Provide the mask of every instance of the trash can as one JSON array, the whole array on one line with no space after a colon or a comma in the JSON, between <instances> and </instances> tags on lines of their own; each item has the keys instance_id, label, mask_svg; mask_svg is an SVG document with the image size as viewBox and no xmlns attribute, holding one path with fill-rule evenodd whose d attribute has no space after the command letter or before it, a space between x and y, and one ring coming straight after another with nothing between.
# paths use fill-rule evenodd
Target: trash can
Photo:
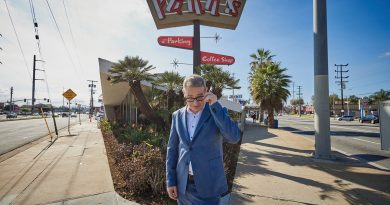
<instances>
[{"instance_id":1,"label":"trash can","mask_svg":"<svg viewBox=\"0 0 390 205\"><path fill-rule=\"evenodd\" d=\"M278 128L278 120L275 119L274 122L274 128Z\"/></svg>"}]
</instances>

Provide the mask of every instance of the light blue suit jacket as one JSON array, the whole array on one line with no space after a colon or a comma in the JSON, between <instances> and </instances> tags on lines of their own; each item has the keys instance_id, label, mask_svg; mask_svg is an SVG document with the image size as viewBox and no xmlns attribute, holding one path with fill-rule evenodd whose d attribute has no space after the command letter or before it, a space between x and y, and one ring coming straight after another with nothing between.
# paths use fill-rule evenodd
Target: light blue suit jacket
<instances>
[{"instance_id":1,"label":"light blue suit jacket","mask_svg":"<svg viewBox=\"0 0 390 205\"><path fill-rule=\"evenodd\" d=\"M194 133L192 141L191 142L187 128L186 117L186 107L181 108L173 113L171 129L167 149L166 171L167 187L177 186L179 193L185 193L187 182L189 166L190 160L192 165L197 192L203 197L216 197L228 191L226 177L224 172L223 155L223 150L222 145L224 141L231 143L237 143L241 137L241 132L236 123L232 121L218 101L210 106L206 103Z\"/></svg>"}]
</instances>

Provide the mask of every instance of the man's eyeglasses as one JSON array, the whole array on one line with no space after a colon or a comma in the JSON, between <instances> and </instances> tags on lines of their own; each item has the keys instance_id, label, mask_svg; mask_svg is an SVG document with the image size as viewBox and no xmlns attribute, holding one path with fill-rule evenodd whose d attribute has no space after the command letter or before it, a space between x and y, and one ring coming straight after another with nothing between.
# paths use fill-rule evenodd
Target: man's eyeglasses
<instances>
[{"instance_id":1,"label":"man's eyeglasses","mask_svg":"<svg viewBox=\"0 0 390 205\"><path fill-rule=\"evenodd\" d=\"M200 102L204 100L204 96L199 96L195 98L188 97L184 98L186 99L186 102L194 102L196 100L198 102Z\"/></svg>"}]
</instances>

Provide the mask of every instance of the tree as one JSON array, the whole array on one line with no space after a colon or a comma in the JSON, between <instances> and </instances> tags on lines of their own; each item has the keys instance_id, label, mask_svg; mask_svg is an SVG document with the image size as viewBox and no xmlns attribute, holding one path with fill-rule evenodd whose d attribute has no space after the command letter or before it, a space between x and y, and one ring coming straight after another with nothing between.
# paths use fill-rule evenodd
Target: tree
<instances>
[{"instance_id":1,"label":"tree","mask_svg":"<svg viewBox=\"0 0 390 205\"><path fill-rule=\"evenodd\" d=\"M291 105L294 106L304 105L304 100L302 99L291 99L290 102Z\"/></svg>"},{"instance_id":2,"label":"tree","mask_svg":"<svg viewBox=\"0 0 390 205\"><path fill-rule=\"evenodd\" d=\"M227 71L223 71L221 67L216 67L218 66L207 64L203 64L205 65L202 65L197 68L199 72L201 75L209 85L211 89L210 91L214 93L217 97L219 99L222 95L223 90L229 88L238 87L239 79L234 79L232 75Z\"/></svg>"},{"instance_id":3,"label":"tree","mask_svg":"<svg viewBox=\"0 0 390 205\"><path fill-rule=\"evenodd\" d=\"M121 82L126 82L129 84L132 93L135 97L139 103L139 108L142 113L145 114L148 119L158 127L166 131L166 125L163 119L152 109L143 92L141 85L141 81L153 81L153 77L154 75L149 72L155 68L151 65L148 65L148 61L142 59L137 56L133 57L125 56L124 60L120 60L111 67L108 71L110 74L111 83L115 84Z\"/></svg>"},{"instance_id":4,"label":"tree","mask_svg":"<svg viewBox=\"0 0 390 205\"><path fill-rule=\"evenodd\" d=\"M155 83L166 87L167 89L168 103L168 110L171 110L174 104L176 93L176 91L180 91L182 86L183 80L184 82L184 77L180 76L178 72L176 72L176 73L172 71L170 72L166 71L158 77L158 78L155 82Z\"/></svg>"},{"instance_id":5,"label":"tree","mask_svg":"<svg viewBox=\"0 0 390 205\"><path fill-rule=\"evenodd\" d=\"M373 102L377 102L379 104L380 101L390 100L390 91L386 91L382 89L381 90L376 92L372 95L369 96L369 97Z\"/></svg>"},{"instance_id":6,"label":"tree","mask_svg":"<svg viewBox=\"0 0 390 205\"><path fill-rule=\"evenodd\" d=\"M250 56L252 59L251 63L250 64L251 68L251 72L249 73L249 77L248 77L250 85L252 83L252 80L255 70L260 68L262 67L264 63L273 61L272 60L274 56L275 58L275 55L271 55L271 51L267 49L261 48L262 49L257 49L257 52L250 55ZM263 121L264 117L264 110L262 109L260 109L260 122ZM251 86L249 88L250 92L252 92L251 89L252 89Z\"/></svg>"},{"instance_id":7,"label":"tree","mask_svg":"<svg viewBox=\"0 0 390 205\"><path fill-rule=\"evenodd\" d=\"M257 52L250 55L251 59L252 57L252 62L250 63L251 67L252 72L253 71L257 68L261 67L263 63L269 62L272 61L272 60L275 55L271 55L271 51L270 50L266 50L262 48L261 49L257 49Z\"/></svg>"},{"instance_id":8,"label":"tree","mask_svg":"<svg viewBox=\"0 0 390 205\"><path fill-rule=\"evenodd\" d=\"M358 104L359 98L357 96L353 95L351 95L350 97L349 95L348 102L351 104Z\"/></svg>"},{"instance_id":9,"label":"tree","mask_svg":"<svg viewBox=\"0 0 390 205\"><path fill-rule=\"evenodd\" d=\"M289 90L287 89L290 82L290 76L283 74L288 69L284 68L280 68L280 63L271 62L267 62L262 65L262 67L254 71L253 79L251 85L251 94L255 102L260 104L261 110L267 110L268 114L268 123L269 127L274 127L274 110L279 111L283 109L283 102L285 102L290 94Z\"/></svg>"}]
</instances>

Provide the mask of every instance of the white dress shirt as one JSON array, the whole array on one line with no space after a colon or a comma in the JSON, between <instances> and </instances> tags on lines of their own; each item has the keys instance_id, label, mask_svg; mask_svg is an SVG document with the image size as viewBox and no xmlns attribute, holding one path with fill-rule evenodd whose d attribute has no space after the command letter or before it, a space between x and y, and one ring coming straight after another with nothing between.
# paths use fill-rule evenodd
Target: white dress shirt
<instances>
[{"instance_id":1,"label":"white dress shirt","mask_svg":"<svg viewBox=\"0 0 390 205\"><path fill-rule=\"evenodd\" d=\"M198 112L196 114L191 111L187 105L186 114L187 128L190 139L190 141L192 141L195 130L198 124L200 118L203 111L204 107ZM191 161L190 160L189 167L189 174L192 175L193 175L193 173Z\"/></svg>"}]
</instances>

